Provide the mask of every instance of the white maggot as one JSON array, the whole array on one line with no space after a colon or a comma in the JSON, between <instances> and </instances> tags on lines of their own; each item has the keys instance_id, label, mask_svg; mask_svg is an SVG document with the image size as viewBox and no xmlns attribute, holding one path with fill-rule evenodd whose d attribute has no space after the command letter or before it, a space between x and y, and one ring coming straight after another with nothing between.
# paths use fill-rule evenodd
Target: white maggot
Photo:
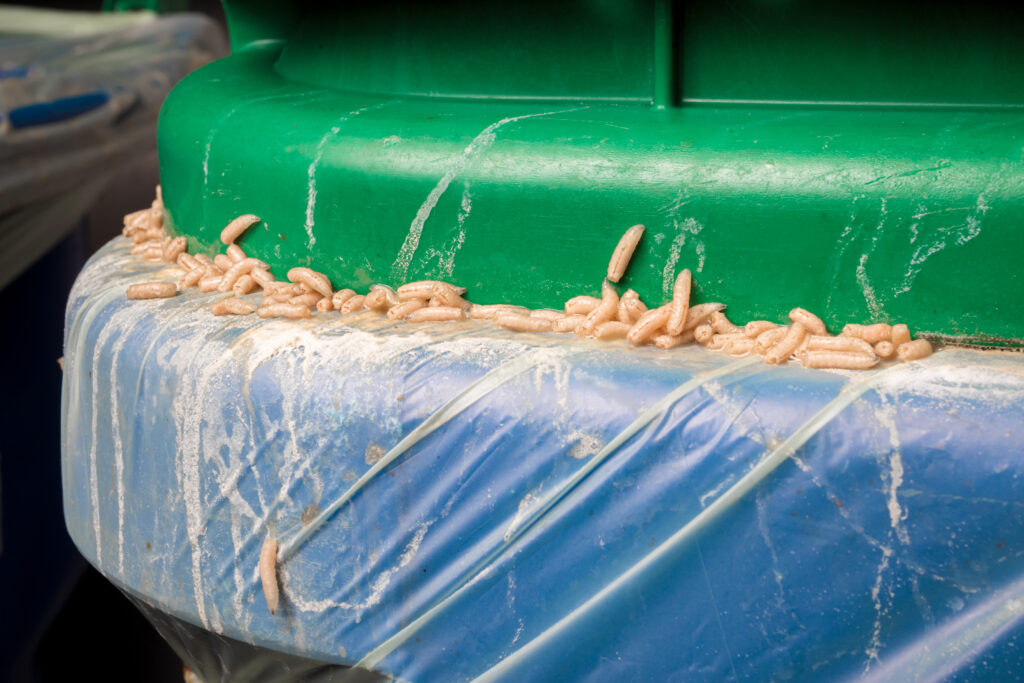
<instances>
[{"instance_id":1,"label":"white maggot","mask_svg":"<svg viewBox=\"0 0 1024 683\"><path fill-rule=\"evenodd\" d=\"M897 347L897 357L903 362L922 359L932 354L933 348L930 342L924 339L919 339L904 343Z\"/></svg>"},{"instance_id":2,"label":"white maggot","mask_svg":"<svg viewBox=\"0 0 1024 683\"><path fill-rule=\"evenodd\" d=\"M788 329L784 337L768 350L764 357L765 362L771 364L778 364L788 360L801 344L806 336L807 332L802 323L795 322Z\"/></svg>"},{"instance_id":3,"label":"white maggot","mask_svg":"<svg viewBox=\"0 0 1024 683\"><path fill-rule=\"evenodd\" d=\"M564 310L567 315L573 315L577 314L586 315L590 313L601 304L602 299L596 297L583 295L571 298L564 304Z\"/></svg>"},{"instance_id":4,"label":"white maggot","mask_svg":"<svg viewBox=\"0 0 1024 683\"><path fill-rule=\"evenodd\" d=\"M333 297L333 289L329 280L326 275L306 267L296 267L289 270L286 276L289 281L298 284L304 284L312 290L317 292L322 296L329 297Z\"/></svg>"},{"instance_id":5,"label":"white maggot","mask_svg":"<svg viewBox=\"0 0 1024 683\"><path fill-rule=\"evenodd\" d=\"M127 288L126 295L128 299L144 299L167 298L175 296L177 292L176 283L159 281L155 281L131 285Z\"/></svg>"},{"instance_id":6,"label":"white maggot","mask_svg":"<svg viewBox=\"0 0 1024 683\"><path fill-rule=\"evenodd\" d=\"M420 299L409 299L390 308L387 313L387 318L391 320L402 320L412 313L426 306L425 302Z\"/></svg>"},{"instance_id":7,"label":"white maggot","mask_svg":"<svg viewBox=\"0 0 1024 683\"><path fill-rule=\"evenodd\" d=\"M552 331L553 325L552 321L541 318L536 318L515 313L500 313L494 320L495 324L503 328L515 331L526 332L545 332Z\"/></svg>"},{"instance_id":8,"label":"white maggot","mask_svg":"<svg viewBox=\"0 0 1024 683\"><path fill-rule=\"evenodd\" d=\"M852 336L862 339L870 344L874 344L881 341L890 340L892 329L890 325L885 323L879 323L871 325L848 324L843 327L842 336Z\"/></svg>"},{"instance_id":9,"label":"white maggot","mask_svg":"<svg viewBox=\"0 0 1024 683\"><path fill-rule=\"evenodd\" d=\"M231 315L247 315L255 312L256 308L246 301L233 297L228 297L219 300L213 303L210 308L211 312L216 316Z\"/></svg>"},{"instance_id":10,"label":"white maggot","mask_svg":"<svg viewBox=\"0 0 1024 683\"><path fill-rule=\"evenodd\" d=\"M811 335L826 336L829 334L825 325L819 317L803 308L798 307L791 310L788 316L792 322L800 322Z\"/></svg>"},{"instance_id":11,"label":"white maggot","mask_svg":"<svg viewBox=\"0 0 1024 683\"><path fill-rule=\"evenodd\" d=\"M237 217L228 223L221 233L220 238L223 244L227 245L233 243L250 227L261 220L259 217L251 214L246 214Z\"/></svg>"},{"instance_id":12,"label":"white maggot","mask_svg":"<svg viewBox=\"0 0 1024 683\"><path fill-rule=\"evenodd\" d=\"M271 615L275 615L279 602L279 589L277 575L278 542L275 538L268 536L264 541L261 550L258 565L259 574L266 603Z\"/></svg>"},{"instance_id":13,"label":"white maggot","mask_svg":"<svg viewBox=\"0 0 1024 683\"><path fill-rule=\"evenodd\" d=\"M857 352L818 350L809 350L804 355L802 359L803 366L808 368L866 370L876 365L879 361L877 356L873 353L869 355Z\"/></svg>"},{"instance_id":14,"label":"white maggot","mask_svg":"<svg viewBox=\"0 0 1024 683\"><path fill-rule=\"evenodd\" d=\"M643 225L635 225L625 232L614 250L607 269L607 279L616 283L622 278L645 229Z\"/></svg>"},{"instance_id":15,"label":"white maggot","mask_svg":"<svg viewBox=\"0 0 1024 683\"><path fill-rule=\"evenodd\" d=\"M306 318L311 316L311 312L309 308L302 305L287 303L271 303L261 305L257 310L257 314L262 318L269 318L280 317L294 319Z\"/></svg>"},{"instance_id":16,"label":"white maggot","mask_svg":"<svg viewBox=\"0 0 1024 683\"><path fill-rule=\"evenodd\" d=\"M417 310L408 315L405 319L409 322L442 322L463 320L466 316L464 308L458 307L447 307L440 306L436 307L424 307Z\"/></svg>"},{"instance_id":17,"label":"white maggot","mask_svg":"<svg viewBox=\"0 0 1024 683\"><path fill-rule=\"evenodd\" d=\"M631 345L642 345L655 335L663 328L669 317L670 313L670 308L666 305L649 311L640 317L627 334L627 339Z\"/></svg>"},{"instance_id":18,"label":"white maggot","mask_svg":"<svg viewBox=\"0 0 1024 683\"><path fill-rule=\"evenodd\" d=\"M684 331L688 313L692 282L692 275L690 269L683 269L676 278L673 288L673 295L670 307L670 316L666 325L667 333L674 336L680 335Z\"/></svg>"},{"instance_id":19,"label":"white maggot","mask_svg":"<svg viewBox=\"0 0 1024 683\"><path fill-rule=\"evenodd\" d=\"M582 336L590 336L598 324L613 320L617 312L619 301L618 295L614 288L608 280L604 280L602 284L602 300L598 307L589 313L584 321L578 328L578 333Z\"/></svg>"},{"instance_id":20,"label":"white maggot","mask_svg":"<svg viewBox=\"0 0 1024 683\"><path fill-rule=\"evenodd\" d=\"M611 320L599 324L594 328L593 337L599 340L606 340L625 339L632 325L615 320Z\"/></svg>"}]
</instances>

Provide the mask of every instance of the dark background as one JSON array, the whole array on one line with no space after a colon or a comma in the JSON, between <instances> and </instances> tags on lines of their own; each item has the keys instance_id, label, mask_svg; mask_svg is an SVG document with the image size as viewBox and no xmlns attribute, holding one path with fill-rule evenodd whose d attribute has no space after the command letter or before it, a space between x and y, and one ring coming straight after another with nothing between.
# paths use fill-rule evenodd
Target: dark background
<instances>
[{"instance_id":1,"label":"dark background","mask_svg":"<svg viewBox=\"0 0 1024 683\"><path fill-rule=\"evenodd\" d=\"M0 469L0 682L105 681L182 682L182 662L126 597L87 564L72 543L63 522L60 461L60 409L61 371L56 361L62 354L64 308L73 280L89 255L120 231L121 217L128 211L149 206L158 178L156 152L144 153L115 177L89 214L69 229L67 238L0 292ZM100 11L101 0L36 2L21 0L17 4L71 10ZM218 1L189 2L189 11L205 12L224 26L223 12Z\"/></svg>"}]
</instances>

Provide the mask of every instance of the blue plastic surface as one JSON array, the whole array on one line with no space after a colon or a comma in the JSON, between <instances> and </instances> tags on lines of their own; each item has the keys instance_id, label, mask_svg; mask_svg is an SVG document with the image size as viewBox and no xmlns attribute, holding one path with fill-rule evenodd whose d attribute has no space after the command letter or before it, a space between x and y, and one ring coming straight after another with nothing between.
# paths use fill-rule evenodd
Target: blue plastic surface
<instances>
[{"instance_id":1,"label":"blue plastic surface","mask_svg":"<svg viewBox=\"0 0 1024 683\"><path fill-rule=\"evenodd\" d=\"M185 294L167 300L127 301L123 293L129 283L179 275L129 257L125 239L103 248L79 277L67 311L63 432L66 523L78 547L101 572L154 608L245 642L333 662L363 666L411 681L490 680L987 680L1016 677L1024 665L1019 641L1024 613L1024 360L1019 355L946 350L922 361L860 373L768 366L691 347L666 351L547 335L512 334L478 323L394 324L372 313L294 321L212 317L207 308L216 295ZM282 605L275 617L266 609L257 573L259 549L268 533L280 539Z\"/></svg>"}]
</instances>

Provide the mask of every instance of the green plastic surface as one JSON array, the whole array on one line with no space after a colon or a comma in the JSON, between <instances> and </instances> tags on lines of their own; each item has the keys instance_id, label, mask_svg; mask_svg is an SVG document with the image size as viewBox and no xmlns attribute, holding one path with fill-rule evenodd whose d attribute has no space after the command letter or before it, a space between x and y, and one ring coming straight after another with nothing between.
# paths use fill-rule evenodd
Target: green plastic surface
<instances>
[{"instance_id":1,"label":"green plastic surface","mask_svg":"<svg viewBox=\"0 0 1024 683\"><path fill-rule=\"evenodd\" d=\"M652 305L666 300L676 271L687 266L695 273L695 300L725 301L734 320L781 319L795 305L817 312L837 331L845 322L908 322L915 331L976 341L1024 339L1024 211L1023 21L994 4L978 3L970 13L940 2L907 33L910 14L873 1L831 12L812 2L633 2L622 0L561 3L350 3L328 10L263 1L226 3L235 55L201 69L174 88L162 111L159 136L162 182L172 230L189 235L193 248L217 249L219 232L234 215L254 212L264 220L241 239L245 250L270 262L279 278L292 265L309 265L327 273L336 287L440 277L466 286L473 302L557 306L572 295L597 293L611 252L624 229L639 222L648 227L624 281ZM968 44L949 47L959 25ZM921 37L931 27L935 44Z\"/></svg>"}]
</instances>

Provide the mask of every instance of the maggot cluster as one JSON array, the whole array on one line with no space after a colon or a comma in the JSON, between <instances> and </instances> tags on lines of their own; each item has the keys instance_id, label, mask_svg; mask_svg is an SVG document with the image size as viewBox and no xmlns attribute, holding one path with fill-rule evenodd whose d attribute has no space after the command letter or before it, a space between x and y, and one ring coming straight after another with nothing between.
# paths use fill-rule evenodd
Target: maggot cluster
<instances>
[{"instance_id":1,"label":"maggot cluster","mask_svg":"<svg viewBox=\"0 0 1024 683\"><path fill-rule=\"evenodd\" d=\"M847 324L838 335L832 335L819 317L803 308L793 308L786 323L758 319L739 326L727 318L724 303L691 304L692 272L684 267L675 278L671 301L651 309L632 288L620 295L615 285L622 279L645 230L641 224L627 229L613 251L599 297L579 295L566 301L562 309L532 309L512 304L475 304L465 299L466 288L448 282L429 280L410 282L394 288L384 284L371 285L365 295L348 288L335 291L327 275L303 266L289 269L285 281L277 281L266 262L249 256L237 243L260 218L248 213L231 220L219 235L226 250L211 259L203 254L189 254L185 237L171 237L164 231L162 197L159 186L152 207L125 215L123 235L133 241L131 252L149 260L173 262L185 271L177 282L159 281L131 285L126 292L129 299L167 298L195 286L202 292L228 294L210 303L213 315L257 315L261 317L306 318L316 313L374 311L390 320L414 323L480 319L512 331L565 334L600 340L625 340L633 346L652 345L665 350L692 343L733 356L760 355L767 364L780 364L796 359L808 368L863 370L889 360L911 361L931 355L932 345L925 339L913 340L906 324ZM258 307L241 297L260 290L264 297Z\"/></svg>"}]
</instances>

